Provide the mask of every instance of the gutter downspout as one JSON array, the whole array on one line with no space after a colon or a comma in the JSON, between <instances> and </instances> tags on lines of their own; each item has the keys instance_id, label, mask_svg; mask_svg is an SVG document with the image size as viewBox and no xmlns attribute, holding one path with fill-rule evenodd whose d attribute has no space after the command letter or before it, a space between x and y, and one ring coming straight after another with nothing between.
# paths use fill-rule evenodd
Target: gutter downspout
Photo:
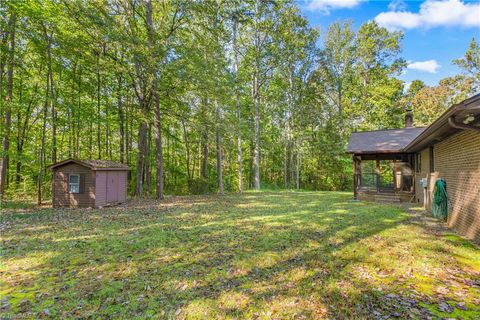
<instances>
[{"instance_id":1,"label":"gutter downspout","mask_svg":"<svg viewBox=\"0 0 480 320\"><path fill-rule=\"evenodd\" d=\"M448 118L448 123L451 127L459 129L467 130L471 130L475 131L480 132L480 127L476 127L461 123L456 122L453 115Z\"/></svg>"}]
</instances>

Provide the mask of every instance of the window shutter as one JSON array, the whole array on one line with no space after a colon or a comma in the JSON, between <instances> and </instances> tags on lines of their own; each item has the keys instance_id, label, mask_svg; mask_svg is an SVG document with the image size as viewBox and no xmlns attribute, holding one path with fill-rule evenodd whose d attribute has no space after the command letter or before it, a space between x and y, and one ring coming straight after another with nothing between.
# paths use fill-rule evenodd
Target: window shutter
<instances>
[{"instance_id":1,"label":"window shutter","mask_svg":"<svg viewBox=\"0 0 480 320\"><path fill-rule=\"evenodd\" d=\"M83 173L80 174L79 189L79 193L84 193L85 187L85 174Z\"/></svg>"}]
</instances>

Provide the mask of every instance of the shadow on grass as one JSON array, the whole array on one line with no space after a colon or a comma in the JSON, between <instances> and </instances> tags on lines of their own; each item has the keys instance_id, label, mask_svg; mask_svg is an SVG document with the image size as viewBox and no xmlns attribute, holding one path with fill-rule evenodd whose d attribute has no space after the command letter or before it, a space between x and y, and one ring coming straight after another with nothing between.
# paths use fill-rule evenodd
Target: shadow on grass
<instances>
[{"instance_id":1,"label":"shadow on grass","mask_svg":"<svg viewBox=\"0 0 480 320\"><path fill-rule=\"evenodd\" d=\"M381 299L389 290L378 293L370 283L352 277L352 267L366 260L370 252L359 244L404 223L407 217L399 208L384 205L349 202L350 194L304 192L300 193L247 193L243 195L180 197L161 203L150 201L102 210L46 210L43 215L33 212L26 217L8 216L10 225L5 234L3 256L6 263L7 285L3 293L10 298L11 312L19 314L28 310L39 313L46 310L59 317L146 317L154 315L168 318L181 317L237 317L241 318L270 317L359 317L369 318L373 313L400 312ZM23 266L17 276L12 273L23 259L34 260L31 267ZM22 303L26 296L30 302Z\"/></svg>"}]
</instances>

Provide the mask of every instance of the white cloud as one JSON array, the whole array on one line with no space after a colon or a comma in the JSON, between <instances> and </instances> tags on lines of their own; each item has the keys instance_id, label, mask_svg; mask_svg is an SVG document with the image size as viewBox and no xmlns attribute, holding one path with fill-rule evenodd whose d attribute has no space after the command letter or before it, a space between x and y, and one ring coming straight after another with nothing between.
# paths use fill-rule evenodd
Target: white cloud
<instances>
[{"instance_id":1,"label":"white cloud","mask_svg":"<svg viewBox=\"0 0 480 320\"><path fill-rule=\"evenodd\" d=\"M421 24L421 19L417 14L409 12L396 12L390 11L392 12L383 12L375 17L375 21L381 26L391 29L405 28L408 29L419 27Z\"/></svg>"},{"instance_id":2,"label":"white cloud","mask_svg":"<svg viewBox=\"0 0 480 320\"><path fill-rule=\"evenodd\" d=\"M324 14L329 14L331 10L336 9L344 9L351 8L355 7L360 4L363 0L311 0L307 5L307 9L311 11L319 11Z\"/></svg>"},{"instance_id":3,"label":"white cloud","mask_svg":"<svg viewBox=\"0 0 480 320\"><path fill-rule=\"evenodd\" d=\"M375 21L380 25L392 29L401 29L399 28L409 29L423 27L427 28L431 27L446 26L480 27L480 3L465 3L459 0L428 0L421 4L421 5L418 13L406 11L403 9L394 8L387 12L382 12L375 17Z\"/></svg>"},{"instance_id":4,"label":"white cloud","mask_svg":"<svg viewBox=\"0 0 480 320\"><path fill-rule=\"evenodd\" d=\"M407 6L404 0L394 0L389 3L388 8L391 11L395 11L404 10L408 7Z\"/></svg>"},{"instance_id":5,"label":"white cloud","mask_svg":"<svg viewBox=\"0 0 480 320\"><path fill-rule=\"evenodd\" d=\"M437 62L437 61L433 59L433 60L422 61L414 62L409 61L406 68L410 69L424 72L433 73L437 73L438 69L441 67Z\"/></svg>"}]
</instances>

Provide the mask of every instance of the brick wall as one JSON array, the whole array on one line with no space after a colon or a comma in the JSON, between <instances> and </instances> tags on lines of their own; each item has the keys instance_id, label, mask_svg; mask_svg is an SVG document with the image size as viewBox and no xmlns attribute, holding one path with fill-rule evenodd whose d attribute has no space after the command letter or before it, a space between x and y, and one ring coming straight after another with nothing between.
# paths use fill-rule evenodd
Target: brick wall
<instances>
[{"instance_id":1,"label":"brick wall","mask_svg":"<svg viewBox=\"0 0 480 320\"><path fill-rule=\"evenodd\" d=\"M462 131L439 143L434 146L435 170L440 178L444 178L447 182L447 191L453 206L449 213L448 224L462 234L470 238L480 241L480 133L472 131Z\"/></svg>"},{"instance_id":2,"label":"brick wall","mask_svg":"<svg viewBox=\"0 0 480 320\"><path fill-rule=\"evenodd\" d=\"M422 169L419 177L429 177L427 204L427 208L431 210L431 201L434 183L437 178L442 178L446 180L447 184L447 190L452 206L449 212L448 221L448 225L466 237L480 241L480 133L477 132L464 130L434 145L435 172L429 174L429 149L422 150ZM417 188L416 198L423 202L422 193L421 188Z\"/></svg>"}]
</instances>

